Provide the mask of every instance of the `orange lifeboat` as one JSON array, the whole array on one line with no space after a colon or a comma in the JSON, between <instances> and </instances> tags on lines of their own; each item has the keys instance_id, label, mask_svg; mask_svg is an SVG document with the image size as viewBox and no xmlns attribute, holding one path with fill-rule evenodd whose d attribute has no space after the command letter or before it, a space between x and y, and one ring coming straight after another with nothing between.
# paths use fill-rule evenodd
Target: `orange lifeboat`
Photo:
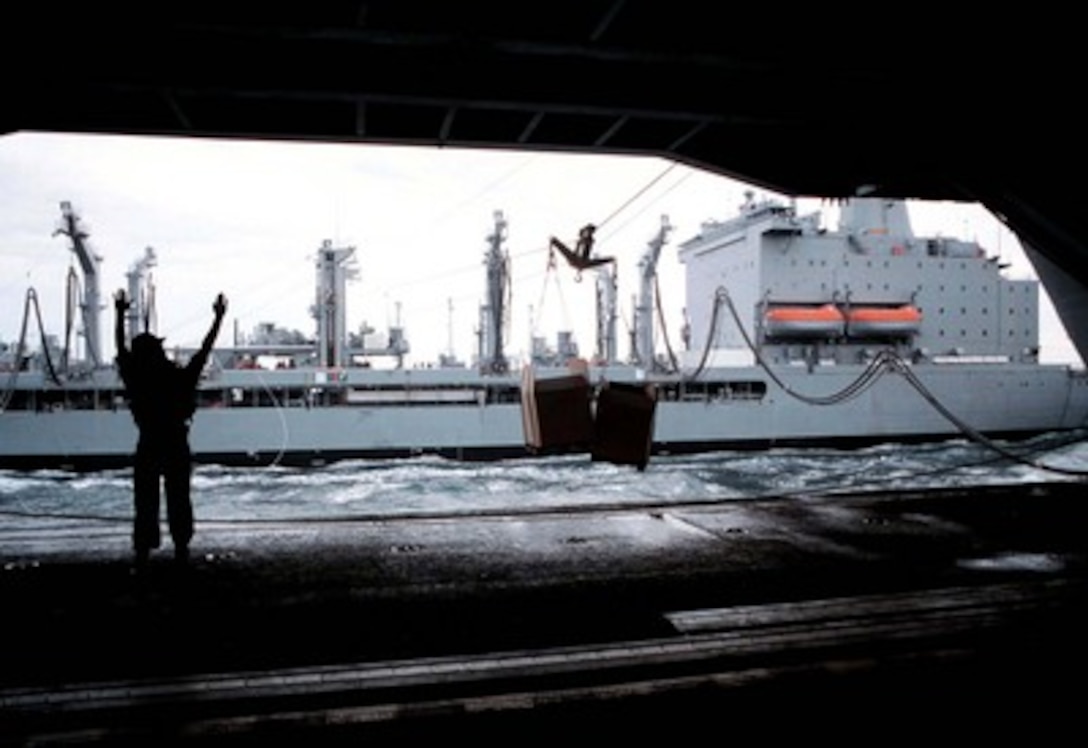
<instances>
[{"instance_id":1,"label":"orange lifeboat","mask_svg":"<svg viewBox=\"0 0 1088 748\"><path fill-rule=\"evenodd\" d=\"M920 310L911 304L892 307L855 307L849 310L846 315L848 336L856 337L881 337L914 335L919 332L922 318Z\"/></svg>"},{"instance_id":2,"label":"orange lifeboat","mask_svg":"<svg viewBox=\"0 0 1088 748\"><path fill-rule=\"evenodd\" d=\"M831 303L819 306L779 306L768 309L764 316L764 329L767 335L774 337L833 337L842 335L845 328L845 318L839 309Z\"/></svg>"}]
</instances>

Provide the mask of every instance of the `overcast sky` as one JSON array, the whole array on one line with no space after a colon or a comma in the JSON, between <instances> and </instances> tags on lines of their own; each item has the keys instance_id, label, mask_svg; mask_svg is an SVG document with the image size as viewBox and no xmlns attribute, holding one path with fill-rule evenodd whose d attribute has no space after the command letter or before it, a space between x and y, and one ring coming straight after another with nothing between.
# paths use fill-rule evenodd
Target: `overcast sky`
<instances>
[{"instance_id":1,"label":"overcast sky","mask_svg":"<svg viewBox=\"0 0 1088 748\"><path fill-rule=\"evenodd\" d=\"M66 275L75 258L65 237L55 235L62 201L70 201L91 233L90 246L103 258L101 288L106 301L125 284L125 272L152 246L158 259L154 269L158 331L172 345L197 345L209 323L215 293L226 293L230 307L219 343L230 344L236 328L246 334L263 321L313 334L314 254L324 240L356 248L359 278L348 287L348 326L354 330L365 322L382 331L399 320L412 347L411 363L433 361L449 348L464 361L471 361L485 283L484 260L496 210L505 214L514 283L508 354L527 351L531 329L553 342L558 329L571 329L584 355L594 351L593 273L579 280L568 267L547 272L547 242L551 234L572 242L582 224L598 223L598 252L618 259L621 356L625 355L639 260L666 215L673 229L658 264L670 338L677 346L683 298L683 271L675 251L706 220L732 218L749 185L655 158L404 147L29 134L0 136L0 341L17 341L28 287L36 290L48 331L64 335ZM1013 278L1034 277L1014 237L978 205L911 205L915 233L975 239L1010 263ZM1043 360L1074 362L1076 357L1047 303L1043 316ZM112 309L102 314L102 333L111 352ZM801 211L832 210L816 200L801 200Z\"/></svg>"}]
</instances>

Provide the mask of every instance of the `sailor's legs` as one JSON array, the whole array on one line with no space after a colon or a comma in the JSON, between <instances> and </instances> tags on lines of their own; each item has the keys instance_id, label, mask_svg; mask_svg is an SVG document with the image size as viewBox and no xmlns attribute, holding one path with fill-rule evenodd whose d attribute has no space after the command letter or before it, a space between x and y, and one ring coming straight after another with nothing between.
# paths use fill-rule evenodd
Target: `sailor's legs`
<instances>
[{"instance_id":1,"label":"sailor's legs","mask_svg":"<svg viewBox=\"0 0 1088 748\"><path fill-rule=\"evenodd\" d=\"M161 535L159 519L161 490L160 483L165 487L168 525L178 561L188 560L189 544L193 535L193 514L191 502L191 454L184 442L169 451L147 448L137 450L134 471L134 491L135 513L133 544L138 566L146 561L151 550L160 547Z\"/></svg>"},{"instance_id":2,"label":"sailor's legs","mask_svg":"<svg viewBox=\"0 0 1088 748\"><path fill-rule=\"evenodd\" d=\"M161 542L159 525L160 475L154 461L137 454L134 470L134 513L133 544L138 562L145 561L151 549L158 548Z\"/></svg>"},{"instance_id":3,"label":"sailor's legs","mask_svg":"<svg viewBox=\"0 0 1088 748\"><path fill-rule=\"evenodd\" d=\"M164 475L169 529L175 548L175 555L179 561L187 561L189 544L193 535L193 513L191 501L191 463L187 454L184 460L179 460L167 466Z\"/></svg>"}]
</instances>

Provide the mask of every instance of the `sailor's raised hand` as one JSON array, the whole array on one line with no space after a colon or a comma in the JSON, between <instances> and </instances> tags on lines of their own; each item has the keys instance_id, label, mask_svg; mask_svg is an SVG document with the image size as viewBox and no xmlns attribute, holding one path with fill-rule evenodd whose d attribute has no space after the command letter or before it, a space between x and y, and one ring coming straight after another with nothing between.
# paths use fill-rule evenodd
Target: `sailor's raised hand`
<instances>
[{"instance_id":1,"label":"sailor's raised hand","mask_svg":"<svg viewBox=\"0 0 1088 748\"><path fill-rule=\"evenodd\" d=\"M227 302L223 293L219 293L213 305L213 311L217 317L224 317L227 307Z\"/></svg>"},{"instance_id":2,"label":"sailor's raised hand","mask_svg":"<svg viewBox=\"0 0 1088 748\"><path fill-rule=\"evenodd\" d=\"M122 313L128 310L131 306L131 304L127 297L125 290L121 289L115 293L114 303L115 309L118 313Z\"/></svg>"}]
</instances>

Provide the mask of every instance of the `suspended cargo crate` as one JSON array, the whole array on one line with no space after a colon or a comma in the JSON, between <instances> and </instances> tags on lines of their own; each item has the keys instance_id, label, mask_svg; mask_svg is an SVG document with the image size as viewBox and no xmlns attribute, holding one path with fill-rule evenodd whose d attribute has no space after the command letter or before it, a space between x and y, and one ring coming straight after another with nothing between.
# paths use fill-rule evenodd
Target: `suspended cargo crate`
<instances>
[{"instance_id":1,"label":"suspended cargo crate","mask_svg":"<svg viewBox=\"0 0 1088 748\"><path fill-rule=\"evenodd\" d=\"M622 465L633 465L643 471L649 461L652 444L656 403L656 391L652 386L609 382L602 385L597 395L594 425L594 437L591 452L593 461L605 461Z\"/></svg>"},{"instance_id":2,"label":"suspended cargo crate","mask_svg":"<svg viewBox=\"0 0 1088 748\"><path fill-rule=\"evenodd\" d=\"M522 371L521 402L525 441L528 448L536 452L565 452L588 451L594 435L591 408L592 392L587 374L580 372L538 379L530 366Z\"/></svg>"}]
</instances>

